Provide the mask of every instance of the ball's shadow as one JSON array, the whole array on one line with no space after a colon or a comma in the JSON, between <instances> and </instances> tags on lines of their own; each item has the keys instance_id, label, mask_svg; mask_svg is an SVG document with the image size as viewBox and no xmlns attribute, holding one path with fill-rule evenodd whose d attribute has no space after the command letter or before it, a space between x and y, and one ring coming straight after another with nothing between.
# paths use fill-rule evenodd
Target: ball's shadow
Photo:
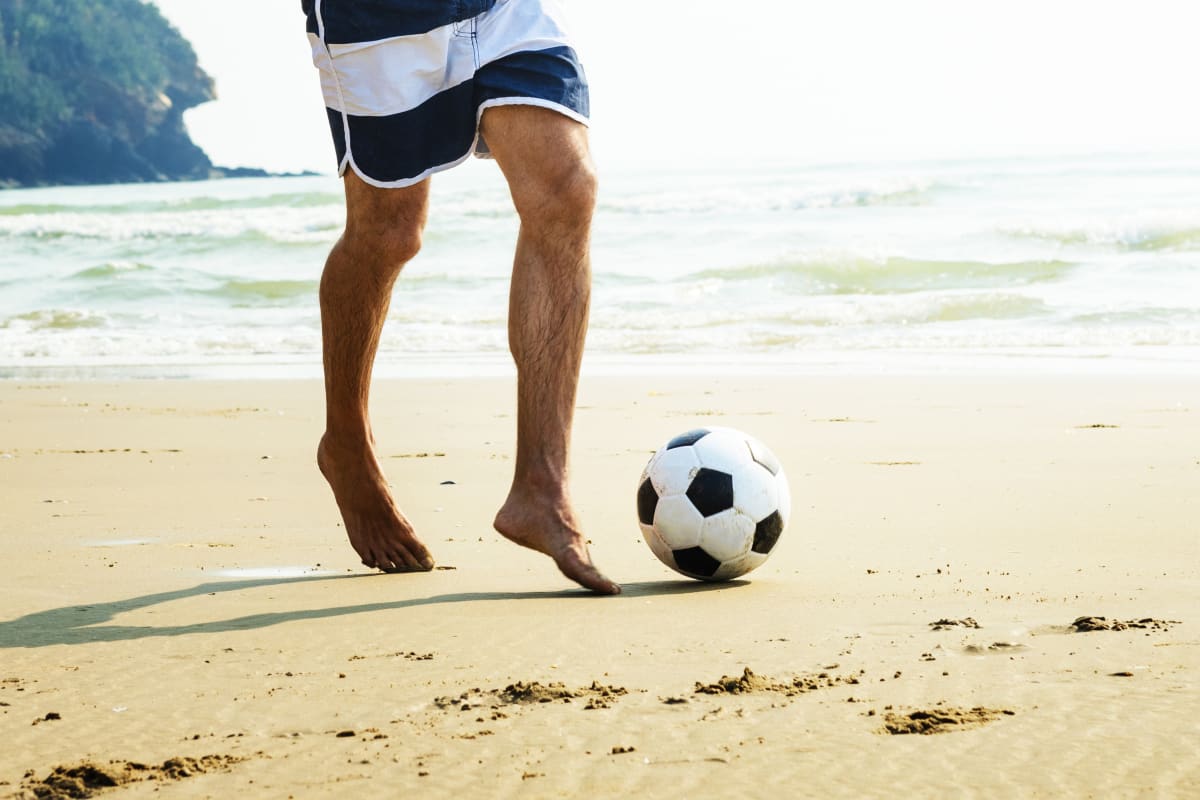
<instances>
[{"instance_id":1,"label":"ball's shadow","mask_svg":"<svg viewBox=\"0 0 1200 800\"><path fill-rule=\"evenodd\" d=\"M751 581L743 579L737 579L728 581L710 582L695 580L672 580L626 583L622 584L622 596L631 597L677 595L711 592L718 592L726 590L739 588L750 585ZM572 592L576 596L585 597L590 595Z\"/></svg>"}]
</instances>

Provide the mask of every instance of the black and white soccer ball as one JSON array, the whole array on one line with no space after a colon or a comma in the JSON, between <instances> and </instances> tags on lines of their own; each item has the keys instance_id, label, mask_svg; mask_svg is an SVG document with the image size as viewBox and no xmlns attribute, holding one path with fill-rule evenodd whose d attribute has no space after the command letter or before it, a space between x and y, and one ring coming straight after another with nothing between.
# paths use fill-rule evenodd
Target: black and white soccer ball
<instances>
[{"instance_id":1,"label":"black and white soccer ball","mask_svg":"<svg viewBox=\"0 0 1200 800\"><path fill-rule=\"evenodd\" d=\"M757 439L730 428L712 427L689 431L675 437L655 453L643 471L637 491L637 510L642 533L651 550L663 563L686 576L707 581L728 580L747 573L767 561L790 517L791 503L789 486L783 467L770 450Z\"/></svg>"}]
</instances>

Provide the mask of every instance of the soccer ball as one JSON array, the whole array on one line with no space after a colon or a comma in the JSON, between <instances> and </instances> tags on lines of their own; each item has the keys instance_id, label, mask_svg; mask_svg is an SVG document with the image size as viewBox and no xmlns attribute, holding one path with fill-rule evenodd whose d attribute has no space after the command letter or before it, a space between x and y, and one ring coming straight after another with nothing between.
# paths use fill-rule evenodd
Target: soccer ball
<instances>
[{"instance_id":1,"label":"soccer ball","mask_svg":"<svg viewBox=\"0 0 1200 800\"><path fill-rule=\"evenodd\" d=\"M652 551L663 563L684 575L706 581L728 580L749 572L766 561L789 520L791 503L788 481L779 461L762 442L735 429L715 427L691 430L672 439L654 454L642 473L637 492L637 512L643 536Z\"/></svg>"}]
</instances>

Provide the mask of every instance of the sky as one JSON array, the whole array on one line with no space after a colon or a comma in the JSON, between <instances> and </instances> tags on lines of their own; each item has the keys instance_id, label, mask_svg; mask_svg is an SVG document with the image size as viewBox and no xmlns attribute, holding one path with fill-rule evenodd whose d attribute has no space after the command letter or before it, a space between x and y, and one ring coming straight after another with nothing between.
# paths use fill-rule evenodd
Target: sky
<instances>
[{"instance_id":1,"label":"sky","mask_svg":"<svg viewBox=\"0 0 1200 800\"><path fill-rule=\"evenodd\" d=\"M695 2L682 6L663 0L562 0L575 34L592 90L592 142L600 165L686 164L700 161L805 163L1026 155L1083 155L1094 152L1200 151L1200 104L1195 100L1200 51L1196 44L1200 7L1194 0L972 0L761 0L757 3ZM185 118L194 139L218 165L329 172L333 169L332 147L298 0L154 0L167 18L193 43L202 67L216 80L218 100L189 111Z\"/></svg>"}]
</instances>

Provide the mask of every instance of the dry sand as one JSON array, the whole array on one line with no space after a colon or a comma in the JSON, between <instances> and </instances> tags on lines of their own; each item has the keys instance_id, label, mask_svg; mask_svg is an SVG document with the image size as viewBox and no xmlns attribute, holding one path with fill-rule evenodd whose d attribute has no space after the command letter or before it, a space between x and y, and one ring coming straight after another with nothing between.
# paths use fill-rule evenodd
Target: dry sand
<instances>
[{"instance_id":1,"label":"dry sand","mask_svg":"<svg viewBox=\"0 0 1200 800\"><path fill-rule=\"evenodd\" d=\"M582 387L574 460L574 490L600 565L627 589L619 598L594 598L572 588L543 557L514 548L489 529L508 484L513 444L513 383L507 379L386 382L376 387L376 429L386 469L442 569L413 576L371 574L356 563L312 458L322 421L320 385L310 382L0 383L0 797L87 787L108 797L317 797L422 795L432 797L888 797L1198 797L1200 786L1200 379L1084 377L824 377L800 378L591 378ZM737 426L766 440L789 469L795 514L770 562L745 580L711 587L674 576L642 544L633 507L637 478L649 454L672 434L707 423Z\"/></svg>"}]
</instances>

